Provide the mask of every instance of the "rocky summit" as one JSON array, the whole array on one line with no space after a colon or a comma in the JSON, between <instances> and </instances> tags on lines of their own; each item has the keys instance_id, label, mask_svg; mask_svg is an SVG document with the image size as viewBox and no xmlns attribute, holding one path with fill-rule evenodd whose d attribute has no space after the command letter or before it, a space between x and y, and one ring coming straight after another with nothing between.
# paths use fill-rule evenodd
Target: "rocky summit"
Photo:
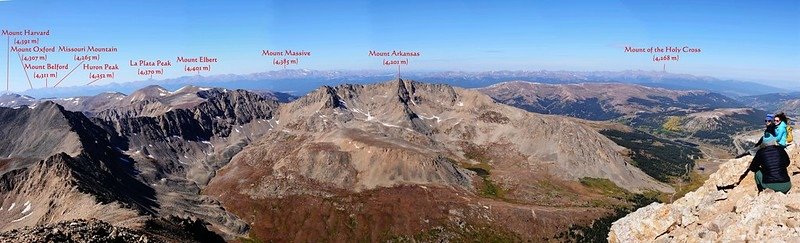
<instances>
[{"instance_id":1,"label":"rocky summit","mask_svg":"<svg viewBox=\"0 0 800 243\"><path fill-rule=\"evenodd\" d=\"M609 242L724 242L753 241L757 242L771 240L795 241L800 238L800 174L800 149L795 144L787 148L792 162L789 167L793 188L786 194L775 192L768 189L759 193L756 187L752 172L747 172L752 156L731 160L722 165L700 188L671 203L655 203L642 208L613 223L608 238ZM740 176L747 173L746 177L740 180Z\"/></svg>"}]
</instances>

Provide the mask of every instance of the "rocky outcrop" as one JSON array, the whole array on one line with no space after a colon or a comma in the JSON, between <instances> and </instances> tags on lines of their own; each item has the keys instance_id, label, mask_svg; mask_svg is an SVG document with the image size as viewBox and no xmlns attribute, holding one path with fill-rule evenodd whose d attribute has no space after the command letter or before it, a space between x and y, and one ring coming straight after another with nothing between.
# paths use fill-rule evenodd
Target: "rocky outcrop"
<instances>
[{"instance_id":1,"label":"rocky outcrop","mask_svg":"<svg viewBox=\"0 0 800 243\"><path fill-rule=\"evenodd\" d=\"M116 227L106 222L94 219L89 220L79 219L78 220L66 221L55 224L40 225L33 227L28 227L21 229L0 233L0 241L5 242L135 242L139 243L154 242L161 242L143 233L143 232L122 227Z\"/></svg>"},{"instance_id":2,"label":"rocky outcrop","mask_svg":"<svg viewBox=\"0 0 800 243\"><path fill-rule=\"evenodd\" d=\"M800 185L800 149L795 145L788 148L792 164L789 166L793 187L788 194L777 193L767 189L761 193L757 191L752 172L746 172L752 156L731 160L722 165L700 188L669 204L655 203L640 209L613 223L608 238L610 242L696 242L701 241L714 242L784 240L794 241L800 238ZM745 172L747 177L740 178Z\"/></svg>"},{"instance_id":3,"label":"rocky outcrop","mask_svg":"<svg viewBox=\"0 0 800 243\"><path fill-rule=\"evenodd\" d=\"M0 233L0 242L139 242L143 243L152 242L225 242L222 238L206 229L203 221L170 217L168 218L147 219L142 229L135 229L113 225L109 223L95 218L87 219L76 219L22 228Z\"/></svg>"}]
</instances>

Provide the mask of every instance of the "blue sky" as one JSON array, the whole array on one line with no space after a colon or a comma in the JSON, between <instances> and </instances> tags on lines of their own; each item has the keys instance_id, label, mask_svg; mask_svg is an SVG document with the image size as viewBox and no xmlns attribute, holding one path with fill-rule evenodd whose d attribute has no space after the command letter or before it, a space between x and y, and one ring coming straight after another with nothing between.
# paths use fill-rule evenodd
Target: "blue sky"
<instances>
[{"instance_id":1,"label":"blue sky","mask_svg":"<svg viewBox=\"0 0 800 243\"><path fill-rule=\"evenodd\" d=\"M174 61L177 56L212 56L220 59L209 74L248 73L282 69L271 64L272 59L260 56L262 49L278 50L289 49L312 51L312 57L302 58L296 68L321 69L395 69L380 65L381 58L368 57L368 50L404 50L421 52L422 56L411 59L407 70L451 70L455 71L532 70L610 71L632 69L661 70L663 63L653 63L651 54L632 54L622 52L625 45L637 47L689 46L703 50L700 54L681 54L681 60L667 63L667 71L750 81L762 81L766 84L800 86L800 1L745 2L741 1L673 1L662 3L650 1L248 1L131 1L120 2L11 0L0 2L0 30L50 30L52 35L41 39L41 46L76 45L116 46L120 52L103 56L100 63L117 63L122 67L114 80L101 80L97 84L147 79L135 75L135 68L128 67L128 59L166 59ZM18 59L11 58L11 90L25 90L28 84ZM88 72L79 69L62 82L62 86L84 85L89 82ZM69 54L50 54L48 62L74 64ZM188 75L175 64L159 79ZM0 58L0 76L5 80L6 58ZM44 86L43 81L34 80L34 86Z\"/></svg>"}]
</instances>

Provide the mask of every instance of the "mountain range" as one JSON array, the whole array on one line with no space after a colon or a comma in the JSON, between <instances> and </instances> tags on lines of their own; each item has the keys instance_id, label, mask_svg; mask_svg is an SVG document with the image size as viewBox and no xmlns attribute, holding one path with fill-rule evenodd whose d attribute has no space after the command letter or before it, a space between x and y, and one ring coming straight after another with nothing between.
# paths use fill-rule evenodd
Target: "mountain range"
<instances>
[{"instance_id":1,"label":"mountain range","mask_svg":"<svg viewBox=\"0 0 800 243\"><path fill-rule=\"evenodd\" d=\"M165 241L200 241L209 234L227 240L285 241L410 240L422 241L503 240L574 240L576 227L589 227L620 209L641 205L652 192L675 193L671 183L685 174L705 152L692 141L715 143L714 133L730 139L729 131L750 130L751 118L762 114L725 95L705 91L668 89L618 83L550 84L523 82L505 82L478 89L466 89L449 85L397 79L380 83L324 85L302 96L270 91L204 87L189 85L174 89L151 85L129 93L107 92L86 96L41 99L17 94L0 95L0 140L0 201L0 230L22 229L26 233L0 234L0 237L42 237L27 229L60 228L64 221L86 226L84 219L97 218L96 227L116 227L127 234Z\"/></svg>"},{"instance_id":2,"label":"mountain range","mask_svg":"<svg viewBox=\"0 0 800 243\"><path fill-rule=\"evenodd\" d=\"M750 106L765 110L777 112L782 111L792 116L800 115L800 92L792 92L790 93L774 93L759 95L739 97L739 100L744 103Z\"/></svg>"},{"instance_id":3,"label":"mountain range","mask_svg":"<svg viewBox=\"0 0 800 243\"><path fill-rule=\"evenodd\" d=\"M516 106L537 113L565 115L591 120L606 120L619 118L625 116L632 116L642 113L660 113L682 111L703 111L726 108L739 108L744 106L737 101L717 93L695 90L674 90L630 84L616 83L547 84L518 81L501 83L477 89L503 103Z\"/></svg>"},{"instance_id":4,"label":"mountain range","mask_svg":"<svg viewBox=\"0 0 800 243\"><path fill-rule=\"evenodd\" d=\"M496 71L474 72L450 71L411 71L402 73L402 77L409 79L424 80L431 83L441 83L466 88L477 88L512 80L522 80L553 84L590 83L602 83L615 82L637 84L652 87L657 87L680 90L706 90L733 97L784 92L790 92L790 89L773 87L756 82L729 80L722 80L710 77L651 71L628 70L624 71ZM54 97L59 98L94 95L103 92L114 92L129 93L150 85L157 85L172 90L188 85L196 85L227 88L231 89L270 90L301 96L323 85L354 84L365 84L381 82L396 77L397 73L393 72L370 70L357 71L345 70L330 70L287 69L281 70L240 75L229 74L205 76L196 75L162 80L151 79L147 80L99 85L31 89L21 94L36 97Z\"/></svg>"},{"instance_id":5,"label":"mountain range","mask_svg":"<svg viewBox=\"0 0 800 243\"><path fill-rule=\"evenodd\" d=\"M499 102L537 113L571 116L583 119L605 121L617 121L650 133L673 139L687 139L691 142L703 142L716 145L734 154L733 135L757 129L761 126L765 111L750 107L737 100L721 94L699 90L675 90L656 88L633 84L613 83L549 84L514 81L501 83L486 87L477 90L490 96Z\"/></svg>"},{"instance_id":6,"label":"mountain range","mask_svg":"<svg viewBox=\"0 0 800 243\"><path fill-rule=\"evenodd\" d=\"M509 239L555 239L573 225L587 224L611 212L610 205L630 205L627 199L611 196L584 181L605 181L632 193L651 191L670 192L674 189L635 166L628 150L598 131L615 125L533 113L499 103L476 90L398 79L376 84L348 84L321 87L305 96L284 99L272 92L186 86L172 91L155 85L127 94L107 92L83 97L37 99L21 95L2 95L0 113L3 146L0 150L0 207L0 228L7 230L28 227L57 227L59 222L92 218L156 239L172 239L217 234L228 240L251 239L272 241L428 239L457 240L475 236ZM172 230L152 230L153 223Z\"/></svg>"}]
</instances>

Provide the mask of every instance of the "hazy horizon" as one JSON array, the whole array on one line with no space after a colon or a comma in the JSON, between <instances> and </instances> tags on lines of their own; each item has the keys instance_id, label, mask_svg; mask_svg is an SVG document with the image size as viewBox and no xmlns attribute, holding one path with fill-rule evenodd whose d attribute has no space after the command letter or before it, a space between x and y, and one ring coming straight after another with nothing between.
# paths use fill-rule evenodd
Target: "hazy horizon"
<instances>
[{"instance_id":1,"label":"hazy horizon","mask_svg":"<svg viewBox=\"0 0 800 243\"><path fill-rule=\"evenodd\" d=\"M457 71L429 71L417 70L403 73L401 78L430 83L441 83L464 88L477 88L510 81L523 81L554 84L589 83L610 83L633 84L677 90L705 90L725 94L732 97L776 93L788 93L800 91L791 87L779 87L741 80L719 79L715 77L657 71L639 70L609 71L528 70ZM168 90L174 91L188 85L234 89L259 90L287 93L300 96L324 85L333 86L341 84L366 84L389 81L396 78L396 72L381 70L328 70L306 69L283 69L270 71L239 74L222 74L192 75L170 78L136 80L123 82L100 83L87 86L66 86L54 88L37 87L22 91L0 92L27 95L36 98L64 98L82 96L91 96L108 92L119 92L127 94L150 85L158 85ZM699 81L700 85L687 84L686 82L694 83L693 79Z\"/></svg>"},{"instance_id":2,"label":"hazy horizon","mask_svg":"<svg viewBox=\"0 0 800 243\"><path fill-rule=\"evenodd\" d=\"M344 1L316 2L289 2L267 1L255 3L235 1L223 3L207 1L146 1L107 5L81 1L74 2L8 1L0 3L0 12L4 17L0 29L12 31L50 31L50 36L40 37L41 46L93 46L118 48L118 52L101 54L101 61L86 63L120 65L114 79L91 80L88 71L78 68L58 86L82 86L94 81L98 84L148 79L138 75L128 62L138 60L171 60L174 64L155 79L164 79L187 76L175 58L206 56L219 59L204 75L252 73L284 69L272 63L273 58L261 56L263 50L290 50L311 52L311 56L301 57L298 64L285 67L324 70L352 70L373 69L393 72L397 67L381 65L382 57L367 56L369 51L402 51L419 52L421 56L411 57L402 70L444 70L476 72L494 70L573 70L580 71L661 70L665 68L669 72L759 82L773 86L800 87L800 49L794 48L800 41L800 2L788 1L769 3L699 3L695 2L639 3L624 1L608 1L581 3L483 2L474 1L434 2L415 1L405 2ZM683 47L701 49L701 53L681 53L678 61L654 62L654 54L624 53L624 47ZM31 78L30 85L18 59L0 57L0 67L9 65L12 92L45 86L45 80ZM53 53L46 63L69 64L71 69L78 63L71 54ZM59 70L57 80L65 77L68 70ZM0 68L0 79L7 74L5 68Z\"/></svg>"}]
</instances>

